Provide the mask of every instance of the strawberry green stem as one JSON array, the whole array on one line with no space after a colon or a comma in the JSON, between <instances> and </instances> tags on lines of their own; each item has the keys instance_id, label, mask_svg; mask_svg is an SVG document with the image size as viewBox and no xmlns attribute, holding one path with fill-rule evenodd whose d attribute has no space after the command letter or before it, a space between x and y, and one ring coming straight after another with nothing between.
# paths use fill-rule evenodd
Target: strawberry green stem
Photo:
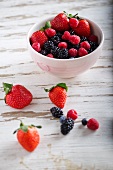
<instances>
[{"instance_id":1,"label":"strawberry green stem","mask_svg":"<svg viewBox=\"0 0 113 170\"><path fill-rule=\"evenodd\" d=\"M68 91L68 88L66 84L64 83L58 83L57 85L52 87L49 89L44 88L45 92L49 92L50 91L54 88L58 86L63 88L67 90L65 91Z\"/></svg>"},{"instance_id":2,"label":"strawberry green stem","mask_svg":"<svg viewBox=\"0 0 113 170\"><path fill-rule=\"evenodd\" d=\"M46 25L39 30L44 31L48 28L51 28L51 24L50 21L48 21L44 24Z\"/></svg>"},{"instance_id":3,"label":"strawberry green stem","mask_svg":"<svg viewBox=\"0 0 113 170\"><path fill-rule=\"evenodd\" d=\"M13 86L13 84L3 83L3 87L6 95L10 92Z\"/></svg>"},{"instance_id":4,"label":"strawberry green stem","mask_svg":"<svg viewBox=\"0 0 113 170\"><path fill-rule=\"evenodd\" d=\"M24 125L22 121L20 119L21 123L20 121L20 127L13 132L14 135L18 130L22 130L23 132L27 132L28 130L28 128L36 127L37 128L42 128L42 126L38 125L40 126L36 126L32 124L30 125Z\"/></svg>"},{"instance_id":5,"label":"strawberry green stem","mask_svg":"<svg viewBox=\"0 0 113 170\"><path fill-rule=\"evenodd\" d=\"M81 19L78 15L78 13L74 14L76 15L68 14L67 12L63 11L64 13L67 17L67 18L71 19L69 18L75 18L79 20Z\"/></svg>"}]
</instances>

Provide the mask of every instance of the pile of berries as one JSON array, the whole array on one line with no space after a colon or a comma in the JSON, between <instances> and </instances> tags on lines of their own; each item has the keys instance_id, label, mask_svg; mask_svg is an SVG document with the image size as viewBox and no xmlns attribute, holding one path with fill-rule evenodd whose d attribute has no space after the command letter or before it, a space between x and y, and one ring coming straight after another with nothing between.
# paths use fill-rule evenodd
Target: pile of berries
<instances>
[{"instance_id":1,"label":"pile of berries","mask_svg":"<svg viewBox=\"0 0 113 170\"><path fill-rule=\"evenodd\" d=\"M60 13L51 21L47 21L44 27L37 31L33 33L31 37L30 36L30 41L32 48L43 55L44 55L51 58L62 59L71 59L81 57L86 55L90 53L95 50L98 46L98 37L91 32L91 27L88 21L79 17L78 14L74 15L63 12L64 13Z\"/></svg>"},{"instance_id":2,"label":"pile of berries","mask_svg":"<svg viewBox=\"0 0 113 170\"><path fill-rule=\"evenodd\" d=\"M63 135L67 135L73 128L74 127L74 123L76 123L76 121L75 121L78 117L78 116L77 112L73 109L72 109L67 112L67 116L64 116L63 112L60 108L56 107L52 107L50 110L50 113L51 111L53 117L58 118L60 119L61 127L60 125L61 131L61 132ZM85 126L87 125L87 129L88 128L91 130L97 130L99 127L99 123L96 119L92 118L88 120L85 118L80 121L84 127Z\"/></svg>"}]
</instances>

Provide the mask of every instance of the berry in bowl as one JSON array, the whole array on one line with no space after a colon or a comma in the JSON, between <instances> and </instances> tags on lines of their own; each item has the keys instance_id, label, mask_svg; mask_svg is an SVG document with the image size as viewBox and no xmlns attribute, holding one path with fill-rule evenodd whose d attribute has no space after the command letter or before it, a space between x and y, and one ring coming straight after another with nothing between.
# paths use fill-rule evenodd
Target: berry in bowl
<instances>
[{"instance_id":1,"label":"berry in bowl","mask_svg":"<svg viewBox=\"0 0 113 170\"><path fill-rule=\"evenodd\" d=\"M45 71L58 77L67 78L75 77L76 76L84 72L92 67L96 62L98 58L101 54L101 52L104 40L104 36L102 31L100 27L95 23L92 21L88 19L79 17L78 14L74 15L70 14L65 13L67 12L63 12L61 13L60 13L54 17L49 17L45 19L40 21L34 25L32 27L29 31L27 37L28 49L33 60L41 69Z\"/></svg>"}]
</instances>

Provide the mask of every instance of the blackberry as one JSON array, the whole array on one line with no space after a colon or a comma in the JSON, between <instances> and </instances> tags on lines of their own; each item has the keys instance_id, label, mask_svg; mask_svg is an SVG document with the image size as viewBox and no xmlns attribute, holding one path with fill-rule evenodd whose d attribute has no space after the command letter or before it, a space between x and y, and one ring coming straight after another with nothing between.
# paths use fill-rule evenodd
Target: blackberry
<instances>
[{"instance_id":1,"label":"blackberry","mask_svg":"<svg viewBox=\"0 0 113 170\"><path fill-rule=\"evenodd\" d=\"M46 42L45 42L43 47L44 47L45 50L49 53L51 50L52 49L54 48L54 43L52 41L48 41Z\"/></svg>"},{"instance_id":2,"label":"blackberry","mask_svg":"<svg viewBox=\"0 0 113 170\"><path fill-rule=\"evenodd\" d=\"M71 35L75 35L75 32L72 30L69 31Z\"/></svg>"},{"instance_id":3,"label":"blackberry","mask_svg":"<svg viewBox=\"0 0 113 170\"><path fill-rule=\"evenodd\" d=\"M94 42L90 41L89 42L89 43L93 51L98 47L98 44Z\"/></svg>"},{"instance_id":4,"label":"blackberry","mask_svg":"<svg viewBox=\"0 0 113 170\"><path fill-rule=\"evenodd\" d=\"M94 51L91 47L88 51L87 49L88 53L88 54Z\"/></svg>"},{"instance_id":5,"label":"blackberry","mask_svg":"<svg viewBox=\"0 0 113 170\"><path fill-rule=\"evenodd\" d=\"M85 117L83 120L82 118L82 122L81 120L83 126L87 125L87 121Z\"/></svg>"},{"instance_id":6,"label":"blackberry","mask_svg":"<svg viewBox=\"0 0 113 170\"><path fill-rule=\"evenodd\" d=\"M61 124L61 132L63 135L67 135L73 128L74 127L74 123L73 119L69 118L66 118L63 122L63 124Z\"/></svg>"},{"instance_id":7,"label":"blackberry","mask_svg":"<svg viewBox=\"0 0 113 170\"><path fill-rule=\"evenodd\" d=\"M81 38L81 42L86 41L87 41L87 37L82 36Z\"/></svg>"},{"instance_id":8,"label":"blackberry","mask_svg":"<svg viewBox=\"0 0 113 170\"><path fill-rule=\"evenodd\" d=\"M73 44L71 42L67 41L68 47L68 49L73 48Z\"/></svg>"},{"instance_id":9,"label":"blackberry","mask_svg":"<svg viewBox=\"0 0 113 170\"><path fill-rule=\"evenodd\" d=\"M49 39L55 44L53 45L58 45L61 40L61 38L57 35L54 36L50 38L52 39Z\"/></svg>"},{"instance_id":10,"label":"blackberry","mask_svg":"<svg viewBox=\"0 0 113 170\"><path fill-rule=\"evenodd\" d=\"M57 36L61 39L63 34L61 32L57 32L56 35Z\"/></svg>"},{"instance_id":11,"label":"blackberry","mask_svg":"<svg viewBox=\"0 0 113 170\"><path fill-rule=\"evenodd\" d=\"M73 48L77 49L77 51L80 47L80 44L75 45L68 41L67 43L68 45L68 49Z\"/></svg>"},{"instance_id":12,"label":"blackberry","mask_svg":"<svg viewBox=\"0 0 113 170\"><path fill-rule=\"evenodd\" d=\"M69 58L68 55L68 50L64 48L63 49L59 49L57 57L59 59L68 59Z\"/></svg>"},{"instance_id":13,"label":"blackberry","mask_svg":"<svg viewBox=\"0 0 113 170\"><path fill-rule=\"evenodd\" d=\"M78 50L80 48L80 44L76 44L78 45L73 45L73 49L74 48Z\"/></svg>"},{"instance_id":14,"label":"blackberry","mask_svg":"<svg viewBox=\"0 0 113 170\"><path fill-rule=\"evenodd\" d=\"M40 53L43 55L47 55L48 53L46 50L42 49Z\"/></svg>"},{"instance_id":15,"label":"blackberry","mask_svg":"<svg viewBox=\"0 0 113 170\"><path fill-rule=\"evenodd\" d=\"M56 118L60 118L63 114L63 112L60 108L56 107L52 107L50 110L50 111L52 114L52 116Z\"/></svg>"},{"instance_id":16,"label":"blackberry","mask_svg":"<svg viewBox=\"0 0 113 170\"><path fill-rule=\"evenodd\" d=\"M60 50L59 47L55 46L53 47L55 48L51 49L51 54L53 54L54 58L57 58L58 52Z\"/></svg>"}]
</instances>

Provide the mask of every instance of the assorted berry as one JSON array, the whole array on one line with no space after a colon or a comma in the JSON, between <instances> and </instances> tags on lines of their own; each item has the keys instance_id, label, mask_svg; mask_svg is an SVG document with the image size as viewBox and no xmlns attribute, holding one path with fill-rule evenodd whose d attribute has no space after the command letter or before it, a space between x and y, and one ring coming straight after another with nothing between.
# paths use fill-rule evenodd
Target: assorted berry
<instances>
[{"instance_id":1,"label":"assorted berry","mask_svg":"<svg viewBox=\"0 0 113 170\"><path fill-rule=\"evenodd\" d=\"M79 17L78 14L74 15L70 14L68 14L64 11L63 13L59 13L53 20L49 21L46 22L44 27L43 27L39 30L33 33L30 39L31 46L32 46L34 50L35 50L43 55L48 56L48 54L52 54L52 57L50 58L62 59L66 59L82 57L94 51L98 46L98 37L91 32L91 27L88 21ZM73 52L72 52L71 48L74 48ZM33 43L38 43L36 44ZM40 43L40 48L39 46ZM73 53L74 51L74 55Z\"/></svg>"},{"instance_id":2,"label":"assorted berry","mask_svg":"<svg viewBox=\"0 0 113 170\"><path fill-rule=\"evenodd\" d=\"M52 107L50 110L51 113L54 118L59 118L59 120L61 124L60 128L61 132L63 135L67 135L73 128L74 127L74 123L76 123L81 122L83 126L86 126L87 124L87 128L91 130L97 130L99 127L99 123L96 119L92 118L88 120L85 118L84 118L80 121L76 122L78 121L74 121L78 118L78 116L77 112L73 109L72 109L67 112L67 116L64 115L62 110L60 108L56 107Z\"/></svg>"}]
</instances>

